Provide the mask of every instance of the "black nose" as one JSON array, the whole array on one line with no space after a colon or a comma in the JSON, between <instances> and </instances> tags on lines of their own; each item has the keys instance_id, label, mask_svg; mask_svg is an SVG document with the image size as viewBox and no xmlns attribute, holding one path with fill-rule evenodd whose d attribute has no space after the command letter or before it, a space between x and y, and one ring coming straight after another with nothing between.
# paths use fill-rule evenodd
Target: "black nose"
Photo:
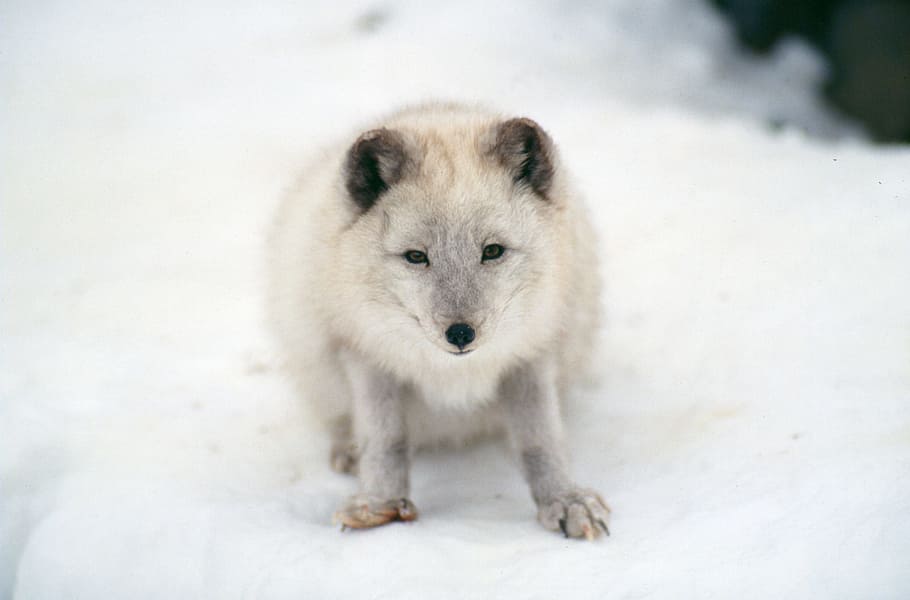
<instances>
[{"instance_id":1,"label":"black nose","mask_svg":"<svg viewBox=\"0 0 910 600\"><path fill-rule=\"evenodd\" d=\"M473 329L470 325L463 323L457 323L450 326L446 331L446 337L449 342L450 343L457 346L461 349L472 342L475 338L475 333Z\"/></svg>"}]
</instances>

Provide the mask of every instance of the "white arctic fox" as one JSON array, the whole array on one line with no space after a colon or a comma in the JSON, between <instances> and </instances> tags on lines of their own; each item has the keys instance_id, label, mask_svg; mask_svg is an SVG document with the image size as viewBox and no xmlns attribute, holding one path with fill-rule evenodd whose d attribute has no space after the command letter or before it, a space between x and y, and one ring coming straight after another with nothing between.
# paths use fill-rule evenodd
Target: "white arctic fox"
<instances>
[{"instance_id":1,"label":"white arctic fox","mask_svg":"<svg viewBox=\"0 0 910 600\"><path fill-rule=\"evenodd\" d=\"M409 499L409 458L413 448L443 442L458 443L483 434L506 431L517 451L543 526L570 536L592 538L607 529L608 508L596 492L577 486L568 476L560 417L560 395L586 365L597 326L599 283L594 237L581 201L570 187L550 137L535 122L525 118L506 118L480 109L453 104L429 104L397 112L335 148L310 167L280 208L271 239L270 294L272 324L286 351L288 365L302 392L333 433L331 464L338 471L358 473L362 492L340 507L334 518L345 526L357 528L416 518L416 509Z\"/></svg>"}]
</instances>

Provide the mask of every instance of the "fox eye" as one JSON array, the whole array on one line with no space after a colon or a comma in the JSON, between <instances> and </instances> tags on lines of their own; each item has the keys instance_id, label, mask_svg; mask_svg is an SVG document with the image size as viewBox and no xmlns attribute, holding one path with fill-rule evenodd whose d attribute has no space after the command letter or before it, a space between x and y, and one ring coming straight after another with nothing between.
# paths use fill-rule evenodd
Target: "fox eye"
<instances>
[{"instance_id":1,"label":"fox eye","mask_svg":"<svg viewBox=\"0 0 910 600\"><path fill-rule=\"evenodd\" d=\"M427 255L423 252L415 250L410 250L405 252L403 256L409 263L416 264L428 264L428 259Z\"/></svg>"},{"instance_id":2,"label":"fox eye","mask_svg":"<svg viewBox=\"0 0 910 600\"><path fill-rule=\"evenodd\" d=\"M491 244L483 247L482 258L482 262L489 260L495 260L499 258L503 255L505 251L504 247L498 244Z\"/></svg>"}]
</instances>

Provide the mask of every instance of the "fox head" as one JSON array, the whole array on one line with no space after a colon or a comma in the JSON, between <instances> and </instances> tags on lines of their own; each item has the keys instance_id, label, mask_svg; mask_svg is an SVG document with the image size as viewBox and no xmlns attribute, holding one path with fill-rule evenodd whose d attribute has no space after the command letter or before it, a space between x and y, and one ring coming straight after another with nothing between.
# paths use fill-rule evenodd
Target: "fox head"
<instances>
[{"instance_id":1,"label":"fox head","mask_svg":"<svg viewBox=\"0 0 910 600\"><path fill-rule=\"evenodd\" d=\"M545 131L531 119L471 120L451 119L429 125L404 121L362 133L344 157L340 193L349 210L350 223L342 235L338 276L346 279L344 287L351 296L338 300L351 308L343 319L351 321L349 331L357 346L394 369L400 360L432 370L467 363L495 362L531 356L543 350L559 332L559 306L566 300L559 280L569 256L571 232L565 225L564 191L554 145Z\"/></svg>"}]
</instances>

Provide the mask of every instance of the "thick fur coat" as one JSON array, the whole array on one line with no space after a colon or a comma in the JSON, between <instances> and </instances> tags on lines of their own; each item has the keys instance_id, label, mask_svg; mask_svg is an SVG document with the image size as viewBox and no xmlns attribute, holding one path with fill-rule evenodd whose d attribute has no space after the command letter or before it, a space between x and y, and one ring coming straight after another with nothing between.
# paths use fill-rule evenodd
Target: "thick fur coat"
<instances>
[{"instance_id":1,"label":"thick fur coat","mask_svg":"<svg viewBox=\"0 0 910 600\"><path fill-rule=\"evenodd\" d=\"M360 527L417 517L408 495L408 459L413 449L430 444L456 443L505 430L515 446L545 526L562 529L567 535L592 537L605 526L607 508L595 493L573 486L566 472L558 404L568 385L585 371L597 328L599 282L594 237L585 209L569 182L551 138L533 121L455 104L431 104L403 110L350 137L312 163L284 201L275 220L270 249L270 314L291 374L307 402L333 433L332 465L340 471L359 472L362 491L335 515L345 526Z\"/></svg>"}]
</instances>

